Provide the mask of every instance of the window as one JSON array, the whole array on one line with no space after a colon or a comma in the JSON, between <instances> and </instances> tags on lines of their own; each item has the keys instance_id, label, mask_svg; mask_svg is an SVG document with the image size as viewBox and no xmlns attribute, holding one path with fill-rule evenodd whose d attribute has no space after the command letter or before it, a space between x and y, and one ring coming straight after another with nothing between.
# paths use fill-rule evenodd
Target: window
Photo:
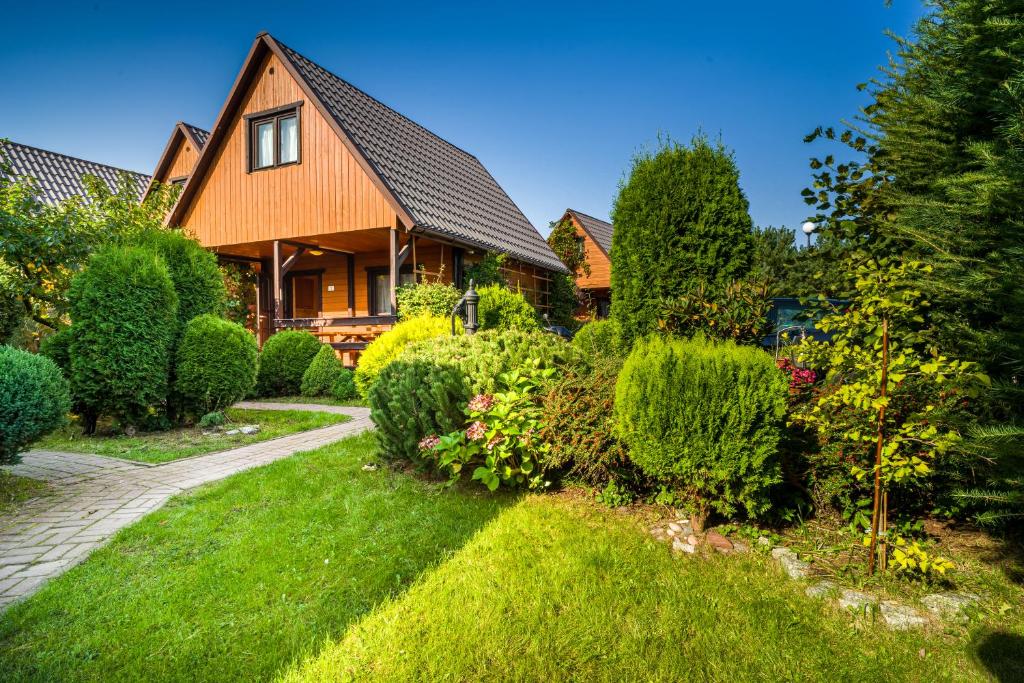
<instances>
[{"instance_id":1,"label":"window","mask_svg":"<svg viewBox=\"0 0 1024 683\"><path fill-rule=\"evenodd\" d=\"M253 171L298 163L300 146L299 108L302 103L298 103L273 110L245 116L249 123L249 172Z\"/></svg>"},{"instance_id":2,"label":"window","mask_svg":"<svg viewBox=\"0 0 1024 683\"><path fill-rule=\"evenodd\" d=\"M393 315L390 304L389 274L387 268L367 268L368 276L368 289L369 315ZM417 283L417 278L411 265L404 265L399 271L398 286Z\"/></svg>"}]
</instances>

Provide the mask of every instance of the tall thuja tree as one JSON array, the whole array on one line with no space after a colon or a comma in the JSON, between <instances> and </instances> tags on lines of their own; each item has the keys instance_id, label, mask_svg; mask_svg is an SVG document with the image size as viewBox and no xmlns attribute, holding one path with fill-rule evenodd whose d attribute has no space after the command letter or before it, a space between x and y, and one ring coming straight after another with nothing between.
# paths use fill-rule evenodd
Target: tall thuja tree
<instances>
[{"instance_id":1,"label":"tall thuja tree","mask_svg":"<svg viewBox=\"0 0 1024 683\"><path fill-rule=\"evenodd\" d=\"M739 173L732 155L720 142L713 143L699 135L687 146L666 142L656 152L639 154L634 160L629 177L623 183L613 208L612 219L615 226L612 250L612 318L618 322L625 341L630 342L657 329L661 300L687 295L703 283L719 287L746 274L749 268L752 248L752 226L747 199L739 186Z\"/></svg>"},{"instance_id":2,"label":"tall thuja tree","mask_svg":"<svg viewBox=\"0 0 1024 683\"><path fill-rule=\"evenodd\" d=\"M879 78L864 86L873 98L848 131L818 130L809 139L822 136L843 142L859 153L859 161L837 164L832 156L811 161L816 171L814 187L804 191L808 202L817 205L824 243L833 247L865 247L875 256L899 255L926 261L933 267L917 282L932 303L931 318L937 329L939 346L950 355L977 361L1007 390L1015 393L1013 379L1024 371L1024 157L1024 15L1018 0L931 0L928 14L917 23L910 39L896 38L896 53ZM1023 404L1019 392L1005 407Z\"/></svg>"}]
</instances>

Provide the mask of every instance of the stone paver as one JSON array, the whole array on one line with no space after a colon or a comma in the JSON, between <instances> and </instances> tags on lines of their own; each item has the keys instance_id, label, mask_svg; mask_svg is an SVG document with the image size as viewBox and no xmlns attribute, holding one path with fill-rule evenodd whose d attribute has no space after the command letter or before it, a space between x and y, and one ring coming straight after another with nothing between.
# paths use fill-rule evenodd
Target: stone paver
<instances>
[{"instance_id":1,"label":"stone paver","mask_svg":"<svg viewBox=\"0 0 1024 683\"><path fill-rule=\"evenodd\" d=\"M164 504L172 496L191 488L304 451L312 450L372 428L367 408L296 404L246 402L237 405L243 408L275 410L304 410L345 414L353 417L350 421L229 450L155 465L151 465L93 455L37 450L24 454L20 463L6 469L17 475L42 480L51 484L53 492L28 502L12 516L0 518L0 611L14 601L28 596L48 580L80 562L119 530Z\"/></svg>"}]
</instances>

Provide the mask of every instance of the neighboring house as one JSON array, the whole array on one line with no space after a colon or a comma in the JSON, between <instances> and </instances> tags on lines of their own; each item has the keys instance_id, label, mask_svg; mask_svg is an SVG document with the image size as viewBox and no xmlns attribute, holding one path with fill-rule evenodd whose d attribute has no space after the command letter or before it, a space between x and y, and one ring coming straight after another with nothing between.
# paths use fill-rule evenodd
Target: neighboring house
<instances>
[{"instance_id":1,"label":"neighboring house","mask_svg":"<svg viewBox=\"0 0 1024 683\"><path fill-rule=\"evenodd\" d=\"M210 133L195 126L179 121L175 126L168 142L158 162L153 174L150 186L146 191L147 196L154 182L166 184L183 185L191 175L196 163Z\"/></svg>"},{"instance_id":2,"label":"neighboring house","mask_svg":"<svg viewBox=\"0 0 1024 683\"><path fill-rule=\"evenodd\" d=\"M120 175L126 174L137 189L140 200L150 181L147 175L73 157L13 142L0 142L0 154L8 163L14 176L35 178L40 190L39 199L47 204L56 205L73 197L86 197L86 190L81 178L85 175L93 175L104 181L112 191L116 189Z\"/></svg>"},{"instance_id":3,"label":"neighboring house","mask_svg":"<svg viewBox=\"0 0 1024 683\"><path fill-rule=\"evenodd\" d=\"M539 233L476 158L434 134L264 33L258 35L166 223L185 229L224 259L250 263L258 272L259 338L284 328L309 329L343 353L350 363L366 343L395 322L396 289L400 284L439 279L463 287L465 269L489 251L508 254L503 275L542 312L547 308L552 273L566 271ZM174 145L187 144L188 132L178 129L162 159L170 168ZM173 179L172 170L158 169L157 176Z\"/></svg>"},{"instance_id":4,"label":"neighboring house","mask_svg":"<svg viewBox=\"0 0 1024 683\"><path fill-rule=\"evenodd\" d=\"M567 209L558 223L568 221L575 227L578 246L589 268L589 273L583 271L576 279L576 284L589 298L589 307L600 319L608 316L611 298L611 262L610 257L613 228L612 224L572 209Z\"/></svg>"}]
</instances>

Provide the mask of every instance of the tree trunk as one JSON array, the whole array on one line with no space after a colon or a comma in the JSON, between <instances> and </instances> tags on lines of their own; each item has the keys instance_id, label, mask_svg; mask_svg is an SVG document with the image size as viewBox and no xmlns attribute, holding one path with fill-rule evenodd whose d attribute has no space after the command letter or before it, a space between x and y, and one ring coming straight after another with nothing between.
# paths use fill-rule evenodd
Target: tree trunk
<instances>
[{"instance_id":1,"label":"tree trunk","mask_svg":"<svg viewBox=\"0 0 1024 683\"><path fill-rule=\"evenodd\" d=\"M884 403L879 407L877 427L877 437L874 470L874 483L869 562L869 575L874 575L876 566L876 554L878 550L878 538L881 519L883 515L882 504L881 479L880 475L885 432L884 425L886 407ZM885 399L887 394L888 344L888 318L882 318L882 357L880 398ZM885 568L884 557L881 566ZM883 543L883 553L885 548Z\"/></svg>"}]
</instances>

